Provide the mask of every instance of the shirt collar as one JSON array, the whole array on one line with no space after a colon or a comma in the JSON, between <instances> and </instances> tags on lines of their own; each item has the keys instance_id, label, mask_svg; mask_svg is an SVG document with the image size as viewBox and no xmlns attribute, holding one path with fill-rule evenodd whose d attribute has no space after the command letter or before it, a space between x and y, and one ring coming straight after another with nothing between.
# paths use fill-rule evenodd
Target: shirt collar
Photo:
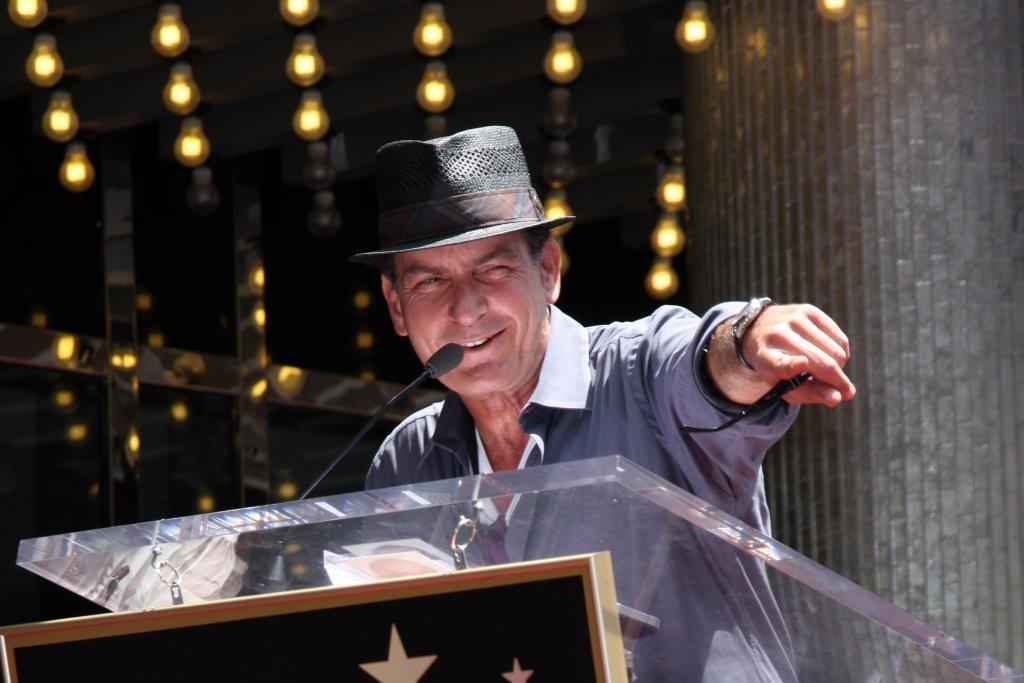
<instances>
[{"instance_id":1,"label":"shirt collar","mask_svg":"<svg viewBox=\"0 0 1024 683\"><path fill-rule=\"evenodd\" d=\"M537 404L553 408L586 410L591 381L591 371L589 361L589 336L585 328L572 318L562 312L555 305L550 305L550 334L537 385L527 404Z\"/></svg>"}]
</instances>

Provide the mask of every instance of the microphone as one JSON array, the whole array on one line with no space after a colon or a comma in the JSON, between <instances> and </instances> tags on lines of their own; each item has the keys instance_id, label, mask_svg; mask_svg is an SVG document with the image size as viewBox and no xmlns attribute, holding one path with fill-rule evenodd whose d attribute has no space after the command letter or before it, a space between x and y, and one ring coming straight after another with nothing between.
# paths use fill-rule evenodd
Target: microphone
<instances>
[{"instance_id":1,"label":"microphone","mask_svg":"<svg viewBox=\"0 0 1024 683\"><path fill-rule=\"evenodd\" d=\"M425 369L419 376L384 403L354 437L342 448L328 465L316 477L312 482L295 500L304 500L322 480L365 435L394 404L429 377L436 378L448 373L460 364L464 354L462 346L456 343L450 343L437 350L424 364Z\"/></svg>"}]
</instances>

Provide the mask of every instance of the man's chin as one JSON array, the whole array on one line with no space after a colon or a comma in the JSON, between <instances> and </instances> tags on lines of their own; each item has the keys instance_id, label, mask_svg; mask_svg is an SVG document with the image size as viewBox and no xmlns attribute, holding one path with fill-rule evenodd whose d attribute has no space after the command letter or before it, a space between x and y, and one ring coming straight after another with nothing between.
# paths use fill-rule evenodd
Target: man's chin
<instances>
[{"instance_id":1,"label":"man's chin","mask_svg":"<svg viewBox=\"0 0 1024 683\"><path fill-rule=\"evenodd\" d=\"M464 398L476 398L490 395L505 389L507 383L502 381L500 374L494 368L477 367L473 368L459 368L439 380L449 389Z\"/></svg>"}]
</instances>

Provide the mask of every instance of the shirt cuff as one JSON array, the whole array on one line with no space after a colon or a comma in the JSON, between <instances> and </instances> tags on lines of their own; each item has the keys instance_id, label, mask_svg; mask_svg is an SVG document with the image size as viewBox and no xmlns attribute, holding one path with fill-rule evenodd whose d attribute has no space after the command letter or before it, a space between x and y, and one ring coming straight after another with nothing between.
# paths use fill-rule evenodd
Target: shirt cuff
<instances>
[{"instance_id":1,"label":"shirt cuff","mask_svg":"<svg viewBox=\"0 0 1024 683\"><path fill-rule=\"evenodd\" d=\"M736 315L744 308L746 302L726 302L712 307L703 317L697 341L696 352L692 354L692 372L697 389L706 402L725 415L738 413L748 406L736 403L724 396L714 383L706 364L706 355L704 351L715 331L723 322Z\"/></svg>"}]
</instances>

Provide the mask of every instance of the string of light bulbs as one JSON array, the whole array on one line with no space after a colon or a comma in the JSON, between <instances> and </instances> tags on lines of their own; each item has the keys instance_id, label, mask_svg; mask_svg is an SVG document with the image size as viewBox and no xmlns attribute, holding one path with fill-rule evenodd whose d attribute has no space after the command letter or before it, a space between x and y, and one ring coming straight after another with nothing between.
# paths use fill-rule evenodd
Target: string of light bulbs
<instances>
[{"instance_id":1,"label":"string of light bulbs","mask_svg":"<svg viewBox=\"0 0 1024 683\"><path fill-rule=\"evenodd\" d=\"M669 128L664 151L667 162L662 168L655 192L655 200L661 211L651 235L651 246L655 258L645 280L645 288L651 297L660 300L668 299L678 291L679 278L672 264L672 259L680 254L686 245L686 236L680 221L687 208L687 196L683 163L683 121L681 113L674 113L669 120Z\"/></svg>"},{"instance_id":2,"label":"string of light bulbs","mask_svg":"<svg viewBox=\"0 0 1024 683\"><path fill-rule=\"evenodd\" d=\"M190 184L186 194L186 204L196 214L202 216L211 214L219 207L220 195L214 183L212 170L206 165L211 153L210 142L203 128L202 118L195 114L202 101L201 91L194 77L192 64L185 58L191 45L191 34L183 18L181 8L177 3L170 2L159 5L156 19L150 33L150 43L158 55L171 62L168 79L162 91L162 101L169 112L181 118L179 130L172 147L173 154L178 163L192 171Z\"/></svg>"},{"instance_id":3,"label":"string of light bulbs","mask_svg":"<svg viewBox=\"0 0 1024 683\"><path fill-rule=\"evenodd\" d=\"M413 44L416 51L429 60L425 63L423 75L417 86L416 93L417 104L427 115L424 126L424 137L428 139L443 136L447 131L447 123L444 113L452 106L455 96L455 88L449 77L446 64L441 58L452 45L453 35L451 27L446 20L444 6L438 2L427 2L422 7L419 20L413 31Z\"/></svg>"},{"instance_id":4,"label":"string of light bulbs","mask_svg":"<svg viewBox=\"0 0 1024 683\"><path fill-rule=\"evenodd\" d=\"M568 138L576 129L577 120L572 108L569 86L578 78L582 70L582 58L575 46L573 32L568 28L580 21L586 12L586 0L547 0L547 15L559 28L551 33L551 43L543 59L543 72L552 85L548 94L548 104L544 117L543 128L548 137L548 157L543 170L543 176L548 189L543 204L545 218L549 219L572 215L566 189L575 178L575 168L572 162ZM561 269L563 276L568 272L570 261L563 239L573 226L572 222L553 229L552 234L561 251Z\"/></svg>"},{"instance_id":5,"label":"string of light bulbs","mask_svg":"<svg viewBox=\"0 0 1024 683\"><path fill-rule=\"evenodd\" d=\"M48 105L42 117L42 129L47 138L57 143L68 143L58 174L61 184L70 191L78 193L88 190L95 178L95 170L88 156L85 144L74 140L79 131L79 117L74 108L70 92L66 89L55 88L65 75L65 65L58 49L56 37L48 31L40 30L35 33L32 50L25 63L26 74L31 83L41 88L51 88ZM9 0L7 12L15 25L28 29L36 29L42 26L48 15L48 6L46 0Z\"/></svg>"},{"instance_id":6,"label":"string of light bulbs","mask_svg":"<svg viewBox=\"0 0 1024 683\"><path fill-rule=\"evenodd\" d=\"M322 92L316 88L326 74L326 64L317 44L314 23L319 17L319 0L279 0L279 11L283 20L295 29L301 29L294 37L292 50L287 59L285 68L288 79L302 90L291 121L293 131L300 140L307 143L307 159L304 171L304 183L313 193L310 211L307 217L307 229L314 235L323 239L333 236L340 229L342 222L332 187L336 175L330 161L330 148L324 140L331 128L331 119L323 103Z\"/></svg>"}]
</instances>

